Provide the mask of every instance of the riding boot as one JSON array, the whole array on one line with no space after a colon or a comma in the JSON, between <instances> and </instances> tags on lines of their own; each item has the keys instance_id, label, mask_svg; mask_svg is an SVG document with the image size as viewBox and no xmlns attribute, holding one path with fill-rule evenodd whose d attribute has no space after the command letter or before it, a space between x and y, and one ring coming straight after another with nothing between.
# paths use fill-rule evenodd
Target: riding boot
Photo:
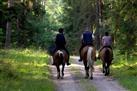
<instances>
[{"instance_id":1,"label":"riding boot","mask_svg":"<svg viewBox=\"0 0 137 91\"><path fill-rule=\"evenodd\" d=\"M71 65L71 63L69 63L69 57L66 64L69 65Z\"/></svg>"},{"instance_id":2,"label":"riding boot","mask_svg":"<svg viewBox=\"0 0 137 91\"><path fill-rule=\"evenodd\" d=\"M55 65L55 62L53 61L52 65Z\"/></svg>"},{"instance_id":3,"label":"riding boot","mask_svg":"<svg viewBox=\"0 0 137 91\"><path fill-rule=\"evenodd\" d=\"M54 61L52 64L53 65L55 65Z\"/></svg>"},{"instance_id":4,"label":"riding boot","mask_svg":"<svg viewBox=\"0 0 137 91\"><path fill-rule=\"evenodd\" d=\"M95 61L97 61L97 57L95 57Z\"/></svg>"},{"instance_id":5,"label":"riding boot","mask_svg":"<svg viewBox=\"0 0 137 91\"><path fill-rule=\"evenodd\" d=\"M82 62L81 55L80 57L81 58L77 61Z\"/></svg>"},{"instance_id":6,"label":"riding boot","mask_svg":"<svg viewBox=\"0 0 137 91\"><path fill-rule=\"evenodd\" d=\"M81 51L83 47L83 44L79 50L80 57L81 58L77 61L82 62L81 53Z\"/></svg>"},{"instance_id":7,"label":"riding boot","mask_svg":"<svg viewBox=\"0 0 137 91\"><path fill-rule=\"evenodd\" d=\"M68 61L67 64L67 65L71 65Z\"/></svg>"}]
</instances>

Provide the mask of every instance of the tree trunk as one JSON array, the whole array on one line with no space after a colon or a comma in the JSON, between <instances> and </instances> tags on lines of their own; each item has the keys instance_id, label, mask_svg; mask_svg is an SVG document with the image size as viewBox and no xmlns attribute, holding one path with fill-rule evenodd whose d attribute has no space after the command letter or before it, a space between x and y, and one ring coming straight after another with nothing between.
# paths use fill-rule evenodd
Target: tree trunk
<instances>
[{"instance_id":1,"label":"tree trunk","mask_svg":"<svg viewBox=\"0 0 137 91\"><path fill-rule=\"evenodd\" d=\"M6 35L5 46L6 50L8 48L10 48L11 40L11 22L8 21L6 27Z\"/></svg>"},{"instance_id":2,"label":"tree trunk","mask_svg":"<svg viewBox=\"0 0 137 91\"><path fill-rule=\"evenodd\" d=\"M101 45L101 30L102 26L101 28L102 24L101 26L102 20L102 4L103 6L102 0L97 0L96 3L96 33L95 31L96 39L96 48L99 49Z\"/></svg>"},{"instance_id":3,"label":"tree trunk","mask_svg":"<svg viewBox=\"0 0 137 91\"><path fill-rule=\"evenodd\" d=\"M21 39L20 34L20 29L19 22L19 18L17 18L16 22L17 34L17 46L21 46L20 43L20 39L21 41L20 37Z\"/></svg>"},{"instance_id":4,"label":"tree trunk","mask_svg":"<svg viewBox=\"0 0 137 91\"><path fill-rule=\"evenodd\" d=\"M11 24L12 26L11 21L7 21L6 30L6 34L5 43L5 47L6 49L11 47L11 32L12 28ZM8 0L8 8L12 7L13 5L13 0Z\"/></svg>"}]
</instances>

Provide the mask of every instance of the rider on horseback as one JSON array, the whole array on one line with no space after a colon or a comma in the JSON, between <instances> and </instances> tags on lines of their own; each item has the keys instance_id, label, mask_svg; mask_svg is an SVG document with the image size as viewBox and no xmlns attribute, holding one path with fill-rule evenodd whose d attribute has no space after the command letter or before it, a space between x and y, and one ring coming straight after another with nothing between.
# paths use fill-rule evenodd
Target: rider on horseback
<instances>
[{"instance_id":1,"label":"rider on horseback","mask_svg":"<svg viewBox=\"0 0 137 91\"><path fill-rule=\"evenodd\" d=\"M69 57L69 54L69 53L65 46L66 45L66 41L63 33L65 31L63 30L65 29L61 28L57 31L59 32L56 36L55 42L56 46L55 51L54 49L54 53L58 50L62 49L66 51ZM68 56L67 65L70 65L69 60L69 58ZM54 60L52 65L55 65Z\"/></svg>"},{"instance_id":2,"label":"rider on horseback","mask_svg":"<svg viewBox=\"0 0 137 91\"><path fill-rule=\"evenodd\" d=\"M112 51L112 46L111 48L112 43L112 39L108 32L105 32L105 34L102 38L102 46L99 51L100 53L102 49L106 47L110 48Z\"/></svg>"},{"instance_id":3,"label":"rider on horseback","mask_svg":"<svg viewBox=\"0 0 137 91\"><path fill-rule=\"evenodd\" d=\"M86 28L82 35L81 36L81 42L82 44L79 50L80 57L79 62L81 62L82 61L81 56L81 51L85 46L90 45L88 46L93 46L93 39L94 37L92 32L90 31L89 30L87 26L86 27Z\"/></svg>"}]
</instances>

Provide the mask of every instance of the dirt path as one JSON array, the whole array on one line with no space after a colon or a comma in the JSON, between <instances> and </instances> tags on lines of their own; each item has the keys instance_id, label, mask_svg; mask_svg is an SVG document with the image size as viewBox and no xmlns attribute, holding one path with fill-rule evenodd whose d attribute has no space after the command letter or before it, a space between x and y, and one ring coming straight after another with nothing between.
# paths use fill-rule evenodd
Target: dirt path
<instances>
[{"instance_id":1,"label":"dirt path","mask_svg":"<svg viewBox=\"0 0 137 91\"><path fill-rule=\"evenodd\" d=\"M81 81L79 80L84 79L85 72L84 69L83 63L81 63L77 61L78 59L78 57L73 57L71 58L72 62L71 66L66 66L65 69L64 73L65 73L64 79L61 79L57 80L56 75L56 68L53 66L51 66L52 71L53 75L53 79L55 83L57 86L57 87L56 91L86 91L86 88L88 87L85 86L85 88L81 87ZM97 66L95 66L95 70L93 74L93 78L94 76L93 80L87 79L89 81L85 82L88 84L85 84L85 85L89 84L87 85L94 85L94 87L95 87L97 91L129 91L120 86L116 80L116 79L113 78L109 76L110 77L105 77L100 70L101 69ZM79 77L80 78L76 78L79 76L74 75L75 73L73 72L76 72L71 70L74 70L75 67L81 74L81 78ZM90 91L92 90L87 90Z\"/></svg>"},{"instance_id":2,"label":"dirt path","mask_svg":"<svg viewBox=\"0 0 137 91\"><path fill-rule=\"evenodd\" d=\"M53 78L53 80L57 86L56 91L84 91L81 87L78 80L76 79L75 78L72 74L71 72L70 74L71 68L70 66L65 66L64 73L64 79L57 79L57 74L56 67L55 66L51 66Z\"/></svg>"}]
</instances>

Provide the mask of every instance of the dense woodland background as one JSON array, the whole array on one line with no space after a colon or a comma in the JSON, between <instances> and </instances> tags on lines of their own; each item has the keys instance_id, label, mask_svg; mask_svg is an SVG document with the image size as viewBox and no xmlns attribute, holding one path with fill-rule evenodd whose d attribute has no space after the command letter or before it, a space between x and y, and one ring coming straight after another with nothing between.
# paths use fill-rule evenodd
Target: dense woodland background
<instances>
[{"instance_id":1,"label":"dense woodland background","mask_svg":"<svg viewBox=\"0 0 137 91\"><path fill-rule=\"evenodd\" d=\"M94 32L96 39L95 43L97 50L100 46L100 39L105 31L109 31L112 36L114 40L113 48L120 51L120 53L128 55L136 54L135 53L137 50L137 0L0 0L0 47L3 48L24 48L28 47L33 48L38 48L47 49L52 45L54 45L54 41L55 35L57 32L58 28L63 27L65 30L65 34L67 41L67 47L72 54L77 54L80 43L80 36L84 30L84 26L88 24L89 29Z\"/></svg>"},{"instance_id":2,"label":"dense woodland background","mask_svg":"<svg viewBox=\"0 0 137 91\"><path fill-rule=\"evenodd\" d=\"M86 26L94 33L95 37L95 46L98 50L101 46L100 42L101 38L105 31L108 31L113 38L113 44L114 58L113 63L111 66L111 72L110 77L114 78L124 87L130 91L137 91L137 0L0 0L0 91L56 91L56 86L51 78L51 74L49 66L50 60L49 61L50 56L46 52L54 45L54 39L60 27L65 28L65 36L67 40L67 47L71 55L78 55L78 51L80 47L80 37ZM82 79L80 83L87 89L87 79L85 81ZM101 67L101 61L97 60L95 64ZM82 74L77 76L81 79ZM76 70L72 67L69 67L73 70ZM70 62L75 61L70 59ZM83 84L83 81L86 82L86 84ZM76 72L80 73L77 69Z\"/></svg>"}]
</instances>

